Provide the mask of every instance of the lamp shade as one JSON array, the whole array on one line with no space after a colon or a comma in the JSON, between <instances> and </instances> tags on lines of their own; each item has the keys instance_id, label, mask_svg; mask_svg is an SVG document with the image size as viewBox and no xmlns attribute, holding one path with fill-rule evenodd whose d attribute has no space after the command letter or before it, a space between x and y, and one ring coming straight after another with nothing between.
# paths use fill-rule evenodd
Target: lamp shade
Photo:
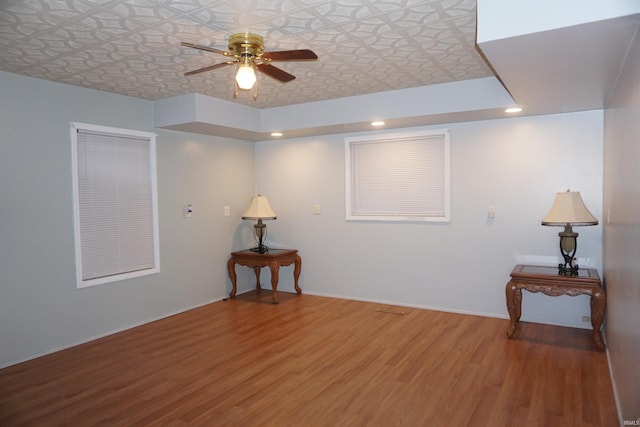
<instances>
[{"instance_id":1,"label":"lamp shade","mask_svg":"<svg viewBox=\"0 0 640 427\"><path fill-rule=\"evenodd\" d=\"M542 225L553 226L564 226L568 224L577 226L598 225L598 220L589 211L585 205L581 197L579 192L568 191L557 193L554 203L551 209L542 220Z\"/></svg>"},{"instance_id":2,"label":"lamp shade","mask_svg":"<svg viewBox=\"0 0 640 427\"><path fill-rule=\"evenodd\" d=\"M243 214L241 219L248 220L267 219L274 220L277 218L275 213L272 209L266 196L257 195L253 197L249 206Z\"/></svg>"}]
</instances>

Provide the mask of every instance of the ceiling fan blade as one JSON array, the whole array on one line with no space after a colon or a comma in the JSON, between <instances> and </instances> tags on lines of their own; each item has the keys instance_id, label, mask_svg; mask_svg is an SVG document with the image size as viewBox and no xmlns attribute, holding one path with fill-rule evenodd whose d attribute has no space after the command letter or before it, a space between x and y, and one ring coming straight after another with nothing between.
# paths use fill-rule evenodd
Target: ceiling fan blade
<instances>
[{"instance_id":1,"label":"ceiling fan blade","mask_svg":"<svg viewBox=\"0 0 640 427\"><path fill-rule=\"evenodd\" d=\"M312 51L308 49L301 49L299 50L276 51L274 52L266 52L261 56L264 58L271 61L286 61L309 60L315 60L319 57Z\"/></svg>"},{"instance_id":2,"label":"ceiling fan blade","mask_svg":"<svg viewBox=\"0 0 640 427\"><path fill-rule=\"evenodd\" d=\"M233 55L229 52L218 49L206 46L199 45L187 42L181 42L181 46L186 47L202 50L219 54L226 56L228 56Z\"/></svg>"},{"instance_id":3,"label":"ceiling fan blade","mask_svg":"<svg viewBox=\"0 0 640 427\"><path fill-rule=\"evenodd\" d=\"M292 75L279 68L267 63L259 63L261 64L256 64L256 68L261 72L273 78L282 82L288 82L295 79L295 76Z\"/></svg>"},{"instance_id":4,"label":"ceiling fan blade","mask_svg":"<svg viewBox=\"0 0 640 427\"><path fill-rule=\"evenodd\" d=\"M209 71L229 65L231 65L235 63L235 61L227 61L229 62L220 63L213 65L205 67L191 71L185 73L184 76L187 76L200 73Z\"/></svg>"}]
</instances>

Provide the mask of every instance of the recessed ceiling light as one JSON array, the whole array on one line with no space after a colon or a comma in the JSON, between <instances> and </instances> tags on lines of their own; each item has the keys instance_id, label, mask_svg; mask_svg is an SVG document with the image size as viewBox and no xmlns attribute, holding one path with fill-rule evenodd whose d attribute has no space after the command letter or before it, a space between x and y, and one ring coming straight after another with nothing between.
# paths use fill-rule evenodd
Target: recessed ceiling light
<instances>
[{"instance_id":1,"label":"recessed ceiling light","mask_svg":"<svg viewBox=\"0 0 640 427\"><path fill-rule=\"evenodd\" d=\"M272 132L270 135L273 137L279 137L283 136L283 133L281 132Z\"/></svg>"},{"instance_id":2,"label":"recessed ceiling light","mask_svg":"<svg viewBox=\"0 0 640 427\"><path fill-rule=\"evenodd\" d=\"M510 107L505 110L506 113L517 113L522 111L522 108L518 107Z\"/></svg>"},{"instance_id":3,"label":"recessed ceiling light","mask_svg":"<svg viewBox=\"0 0 640 427\"><path fill-rule=\"evenodd\" d=\"M371 122L371 125L377 127L384 126L385 124L385 122L383 121L375 121Z\"/></svg>"}]
</instances>

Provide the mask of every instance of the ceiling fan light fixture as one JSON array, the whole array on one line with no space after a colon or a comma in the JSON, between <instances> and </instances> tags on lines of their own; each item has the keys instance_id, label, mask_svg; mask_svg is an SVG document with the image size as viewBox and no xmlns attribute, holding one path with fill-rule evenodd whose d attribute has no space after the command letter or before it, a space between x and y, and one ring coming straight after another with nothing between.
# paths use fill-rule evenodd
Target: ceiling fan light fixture
<instances>
[{"instance_id":1,"label":"ceiling fan light fixture","mask_svg":"<svg viewBox=\"0 0 640 427\"><path fill-rule=\"evenodd\" d=\"M253 64L249 57L243 57L241 62L239 64L235 79L237 83L239 88L243 90L249 90L253 87L256 82L256 76Z\"/></svg>"}]
</instances>

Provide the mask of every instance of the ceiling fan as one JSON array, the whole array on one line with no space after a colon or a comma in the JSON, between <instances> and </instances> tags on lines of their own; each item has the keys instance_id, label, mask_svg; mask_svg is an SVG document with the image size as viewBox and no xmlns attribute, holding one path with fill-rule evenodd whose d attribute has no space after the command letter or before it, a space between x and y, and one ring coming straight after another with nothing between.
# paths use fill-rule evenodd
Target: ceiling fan
<instances>
[{"instance_id":1,"label":"ceiling fan","mask_svg":"<svg viewBox=\"0 0 640 427\"><path fill-rule=\"evenodd\" d=\"M182 41L182 46L220 54L233 59L227 61L187 72L183 75L187 76L209 71L229 65L237 64L237 71L235 76L234 97L238 95L238 89L248 91L255 87L254 94L254 100L258 97L255 71L256 69L266 75L284 83L294 80L295 76L271 64L272 61L291 61L314 60L318 59L317 55L312 51L308 49L291 50L271 52L264 52L264 37L249 33L238 33L230 36L228 46L229 52L218 49Z\"/></svg>"}]
</instances>

